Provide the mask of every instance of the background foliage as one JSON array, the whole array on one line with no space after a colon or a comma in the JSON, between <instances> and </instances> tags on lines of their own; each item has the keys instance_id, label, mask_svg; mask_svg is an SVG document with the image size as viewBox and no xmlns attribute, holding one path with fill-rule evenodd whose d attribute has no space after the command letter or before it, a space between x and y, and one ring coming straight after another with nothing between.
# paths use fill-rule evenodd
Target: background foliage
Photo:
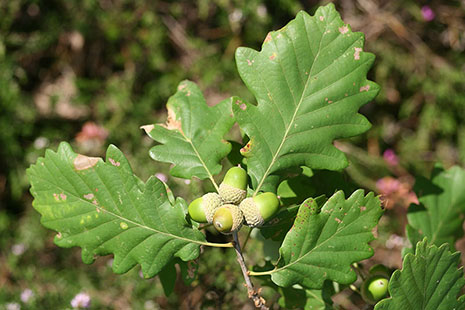
<instances>
[{"instance_id":1,"label":"background foliage","mask_svg":"<svg viewBox=\"0 0 465 310\"><path fill-rule=\"evenodd\" d=\"M108 144L115 143L127 156L136 174L145 181L156 172L168 173L169 166L151 161L147 153L153 143L138 126L163 120L166 112L162 108L181 80L188 79L197 82L210 105L235 94L247 101L254 99L240 80L234 59L234 51L239 45L258 49L268 31L282 27L302 9L312 14L321 1L204 0L169 2L160 1L98 0L42 1L11 0L0 2L0 246L0 309L5 303L16 302L26 309L69 308L71 299L81 291L89 292L94 309L171 309L176 308L229 309L250 308L232 250L206 249L197 271L198 277L191 285L177 284L172 295L165 297L159 278L142 280L137 269L119 277L111 273L111 258L101 258L92 266L81 264L79 251L75 249L59 249L52 243L53 234L40 226L37 213L32 210L25 169L49 148L56 149L60 141L70 141L77 152L102 157ZM344 191L352 188L349 184L386 194L388 210L379 227L379 239L374 244L377 255L366 264L380 262L392 267L400 267L400 250L403 241L406 207L410 201L413 175L422 175L429 178L434 162L439 161L447 168L454 164L465 165L465 86L463 82L465 67L465 9L462 1L391 1L360 0L334 2L346 23L366 34L365 50L376 54L375 64L368 76L382 87L377 98L361 110L374 126L368 133L355 139L342 141L338 147L347 153L351 164L344 176L323 172L325 178L343 183ZM181 179L169 178L168 183L176 194L188 200L211 188L209 184L196 181L187 184ZM253 236L247 247L260 249L266 245L265 257L278 258L271 241L263 242L259 236ZM336 298L347 309L356 309L361 300L356 294L344 291ZM248 251L247 258L251 265L261 260L261 251ZM280 296L265 287L263 295L277 305ZM21 294L30 288L35 295L26 302L22 301ZM315 192L322 193L324 184L315 181ZM464 242L459 240L455 247L462 251ZM222 236L210 235L223 242Z\"/></svg>"}]
</instances>

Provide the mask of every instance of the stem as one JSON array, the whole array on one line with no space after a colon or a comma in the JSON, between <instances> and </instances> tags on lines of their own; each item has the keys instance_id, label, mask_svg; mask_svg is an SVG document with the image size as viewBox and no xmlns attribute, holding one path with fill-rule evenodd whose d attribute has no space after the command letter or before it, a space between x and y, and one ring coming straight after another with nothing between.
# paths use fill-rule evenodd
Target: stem
<instances>
[{"instance_id":1,"label":"stem","mask_svg":"<svg viewBox=\"0 0 465 310\"><path fill-rule=\"evenodd\" d=\"M260 276L271 275L276 269L275 267L275 269L267 271L259 272L249 271L248 274L252 276Z\"/></svg>"},{"instance_id":2,"label":"stem","mask_svg":"<svg viewBox=\"0 0 465 310\"><path fill-rule=\"evenodd\" d=\"M249 229L249 230L245 240L243 243L242 248L244 250L246 246L248 241L250 238L251 233L253 229L252 227L250 228Z\"/></svg>"},{"instance_id":3,"label":"stem","mask_svg":"<svg viewBox=\"0 0 465 310\"><path fill-rule=\"evenodd\" d=\"M230 248L234 247L234 246L233 242L225 243L218 243L204 242L199 243L202 245L214 247Z\"/></svg>"},{"instance_id":4,"label":"stem","mask_svg":"<svg viewBox=\"0 0 465 310\"><path fill-rule=\"evenodd\" d=\"M234 231L233 233L234 243L233 241L234 248L236 252L237 260L239 263L245 280L249 298L253 300L255 307L264 310L270 310L265 304L264 298L260 296L260 290L262 289L255 290L253 285L249 276L249 272L245 264L240 245L238 237L237 231Z\"/></svg>"}]
</instances>

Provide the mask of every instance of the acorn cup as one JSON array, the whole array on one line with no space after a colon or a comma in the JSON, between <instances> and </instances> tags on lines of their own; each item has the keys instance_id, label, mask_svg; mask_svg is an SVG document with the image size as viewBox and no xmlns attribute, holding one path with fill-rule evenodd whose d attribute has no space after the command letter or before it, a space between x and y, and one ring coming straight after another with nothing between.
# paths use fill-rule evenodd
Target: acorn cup
<instances>
[{"instance_id":1,"label":"acorn cup","mask_svg":"<svg viewBox=\"0 0 465 310\"><path fill-rule=\"evenodd\" d=\"M191 218L195 221L199 223L212 223L215 210L224 204L223 200L219 194L215 193L208 193L198 198L191 202L188 208L188 212Z\"/></svg>"},{"instance_id":2,"label":"acorn cup","mask_svg":"<svg viewBox=\"0 0 465 310\"><path fill-rule=\"evenodd\" d=\"M258 227L263 225L269 218L275 214L278 209L279 205L279 201L276 195L270 192L266 192L258 195L254 197L247 198L242 201L239 206L244 216L247 225L251 227Z\"/></svg>"},{"instance_id":3,"label":"acorn cup","mask_svg":"<svg viewBox=\"0 0 465 310\"><path fill-rule=\"evenodd\" d=\"M234 232L234 231L238 231L241 227L243 222L243 215L241 211L238 206L231 204L226 204L216 209L213 218L213 224L216 230L224 234L230 234Z\"/></svg>"},{"instance_id":4,"label":"acorn cup","mask_svg":"<svg viewBox=\"0 0 465 310\"><path fill-rule=\"evenodd\" d=\"M233 167L228 170L225 176L223 181L219 187L219 194L223 199L225 203L238 204L246 197L247 191L246 192L247 184L247 174L245 170L240 167Z\"/></svg>"}]
</instances>

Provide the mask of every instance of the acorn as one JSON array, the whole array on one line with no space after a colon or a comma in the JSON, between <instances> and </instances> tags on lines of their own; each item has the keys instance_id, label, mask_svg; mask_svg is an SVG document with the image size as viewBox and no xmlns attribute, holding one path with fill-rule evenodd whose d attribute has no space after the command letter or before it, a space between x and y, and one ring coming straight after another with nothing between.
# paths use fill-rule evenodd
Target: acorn
<instances>
[{"instance_id":1,"label":"acorn","mask_svg":"<svg viewBox=\"0 0 465 310\"><path fill-rule=\"evenodd\" d=\"M387 277L382 275L372 275L366 279L362 285L361 291L363 299L368 303L372 304L376 304L380 300L388 296L388 287L389 281Z\"/></svg>"},{"instance_id":2,"label":"acorn","mask_svg":"<svg viewBox=\"0 0 465 310\"><path fill-rule=\"evenodd\" d=\"M240 204L239 207L244 215L245 220L247 225L251 227L258 227L263 225L271 216L275 214L278 209L279 205L279 201L277 197L274 193L270 192L266 192L258 195L257 196L244 199Z\"/></svg>"},{"instance_id":3,"label":"acorn","mask_svg":"<svg viewBox=\"0 0 465 310\"><path fill-rule=\"evenodd\" d=\"M208 193L198 198L191 202L188 208L188 212L191 218L195 221L199 223L212 223L213 219L214 212L218 207L222 206L224 202L220 195L216 193Z\"/></svg>"},{"instance_id":4,"label":"acorn","mask_svg":"<svg viewBox=\"0 0 465 310\"><path fill-rule=\"evenodd\" d=\"M219 193L223 199L225 203L239 204L246 196L247 180L247 174L245 170L240 167L233 167L228 170L225 176L223 181L219 187Z\"/></svg>"},{"instance_id":5,"label":"acorn","mask_svg":"<svg viewBox=\"0 0 465 310\"><path fill-rule=\"evenodd\" d=\"M226 204L216 209L213 218L213 224L216 229L220 232L224 234L229 234L240 229L242 225L243 221L243 215L241 211L238 206L231 204Z\"/></svg>"}]
</instances>

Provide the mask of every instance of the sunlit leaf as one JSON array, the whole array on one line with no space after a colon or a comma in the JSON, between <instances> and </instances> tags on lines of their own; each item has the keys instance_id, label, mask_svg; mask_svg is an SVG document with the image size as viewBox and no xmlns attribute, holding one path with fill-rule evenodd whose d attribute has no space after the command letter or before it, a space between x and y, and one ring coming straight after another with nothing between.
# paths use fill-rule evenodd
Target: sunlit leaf
<instances>
[{"instance_id":1,"label":"sunlit leaf","mask_svg":"<svg viewBox=\"0 0 465 310\"><path fill-rule=\"evenodd\" d=\"M117 273L125 273L138 263L141 265L144 276L151 277L161 271L165 265L175 257L188 261L198 257L200 245L205 243L205 238L202 233L190 227L185 219L184 200L177 198L175 205L169 202L164 184L155 177L151 177L145 184L134 176L128 162L122 153L114 146L109 146L105 163L101 158L89 157L75 153L67 143L61 143L57 152L47 150L45 157L38 159L36 164L32 165L27 172L31 185L31 192L34 197L33 207L42 215L41 222L44 226L58 232L54 242L58 245L64 247L78 246L82 248L82 260L87 263L92 263L97 255L114 254L113 270Z\"/></svg>"},{"instance_id":2,"label":"sunlit leaf","mask_svg":"<svg viewBox=\"0 0 465 310\"><path fill-rule=\"evenodd\" d=\"M363 34L354 32L342 20L332 4L318 9L313 17L301 11L296 18L279 31L270 32L264 42L260 52L249 48L239 48L236 52L236 60L240 76L256 98L257 106L238 99L233 102L233 109L237 122L250 139L247 148L247 165L253 188L259 190L275 190L279 178L276 173L286 168L305 165L311 168L337 170L347 167L347 160L344 154L333 146L332 142L336 139L361 134L370 128L370 124L365 117L358 113L359 108L374 98L380 88L374 83L367 80L366 75L374 60L374 55L362 51L364 40Z\"/></svg>"},{"instance_id":3,"label":"sunlit leaf","mask_svg":"<svg viewBox=\"0 0 465 310\"><path fill-rule=\"evenodd\" d=\"M224 100L213 107L208 106L200 90L193 82L184 81L179 84L177 92L167 102L168 116L166 124L147 125L142 127L151 138L160 143L150 149L150 156L155 160L174 164L169 173L177 177L189 179L194 176L200 179L210 178L221 171L220 161L231 151L231 144L222 138L230 129L234 123L231 108L232 98Z\"/></svg>"}]
</instances>

